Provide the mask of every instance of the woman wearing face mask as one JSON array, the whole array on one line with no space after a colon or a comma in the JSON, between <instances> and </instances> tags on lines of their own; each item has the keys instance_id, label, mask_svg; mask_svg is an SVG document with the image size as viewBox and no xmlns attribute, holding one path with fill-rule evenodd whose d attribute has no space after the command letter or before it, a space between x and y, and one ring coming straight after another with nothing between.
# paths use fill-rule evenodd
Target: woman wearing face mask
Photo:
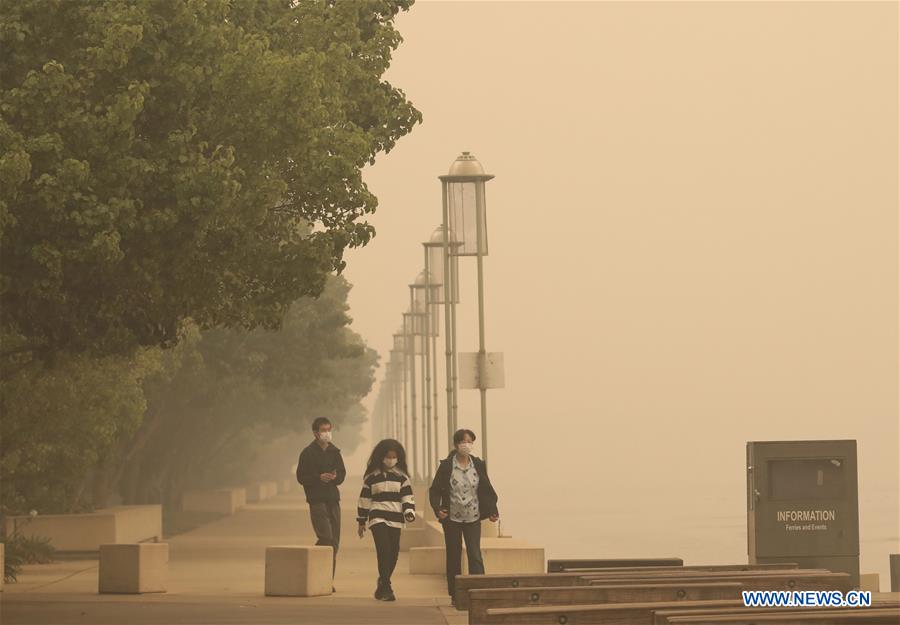
<instances>
[{"instance_id":1,"label":"woman wearing face mask","mask_svg":"<svg viewBox=\"0 0 900 625\"><path fill-rule=\"evenodd\" d=\"M407 522L412 522L416 518L413 494L407 467L405 450L397 440L387 439L377 443L368 461L358 505L358 533L361 539L367 528L371 529L376 548L379 577L374 597L387 602L396 600L391 584L391 576L397 563L400 547L400 532Z\"/></svg>"},{"instance_id":2,"label":"woman wearing face mask","mask_svg":"<svg viewBox=\"0 0 900 625\"><path fill-rule=\"evenodd\" d=\"M461 561L462 541L465 540L469 570L469 574L485 574L480 547L481 520L486 518L495 523L499 517L497 505L498 497L488 477L485 462L471 454L476 436L471 430L461 429L453 435L454 449L447 458L441 461L429 491L430 504L444 530L446 553L446 575L451 604L455 605L455 576L461 573Z\"/></svg>"}]
</instances>

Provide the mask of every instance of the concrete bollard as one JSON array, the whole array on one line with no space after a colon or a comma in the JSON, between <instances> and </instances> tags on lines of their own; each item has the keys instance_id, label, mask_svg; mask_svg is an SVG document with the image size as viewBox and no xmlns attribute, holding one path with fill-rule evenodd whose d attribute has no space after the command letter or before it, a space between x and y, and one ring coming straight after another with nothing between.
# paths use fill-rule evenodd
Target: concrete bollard
<instances>
[{"instance_id":1,"label":"concrete bollard","mask_svg":"<svg viewBox=\"0 0 900 625\"><path fill-rule=\"evenodd\" d=\"M132 544L100 544L99 587L98 592L102 594L136 594L166 592L168 573L168 543L134 543Z\"/></svg>"},{"instance_id":2,"label":"concrete bollard","mask_svg":"<svg viewBox=\"0 0 900 625\"><path fill-rule=\"evenodd\" d=\"M880 577L878 573L860 574L860 590L875 593L880 592Z\"/></svg>"},{"instance_id":3,"label":"concrete bollard","mask_svg":"<svg viewBox=\"0 0 900 625\"><path fill-rule=\"evenodd\" d=\"M231 515L246 504L246 491L242 487L234 489L222 489L207 491L187 491L182 496L182 510L186 512L206 512Z\"/></svg>"},{"instance_id":4,"label":"concrete bollard","mask_svg":"<svg viewBox=\"0 0 900 625\"><path fill-rule=\"evenodd\" d=\"M304 597L330 595L332 591L333 551L331 546L271 546L266 548L265 577L265 596L299 596Z\"/></svg>"}]
</instances>

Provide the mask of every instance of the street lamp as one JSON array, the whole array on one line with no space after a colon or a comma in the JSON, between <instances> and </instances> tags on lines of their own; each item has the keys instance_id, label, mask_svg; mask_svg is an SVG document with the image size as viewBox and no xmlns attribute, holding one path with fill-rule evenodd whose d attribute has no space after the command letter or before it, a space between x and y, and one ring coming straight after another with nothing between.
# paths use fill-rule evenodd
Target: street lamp
<instances>
[{"instance_id":1,"label":"street lamp","mask_svg":"<svg viewBox=\"0 0 900 625\"><path fill-rule=\"evenodd\" d=\"M437 431L436 417L437 413L437 383L432 377L432 355L436 346L436 338L439 333L439 320L437 307L431 305L431 301L437 297L435 291L441 289L439 285L432 284L429 280L427 270L423 270L416 278L413 284L409 284L411 291L411 309L417 314L421 315L423 336L421 340L423 349L422 357L423 391L422 403L424 424L423 433L425 437L425 458L427 470L426 475L430 476L430 472L436 465L437 444L435 438ZM431 390L433 386L434 390L435 403L433 408ZM436 416L432 419L432 408ZM436 373L436 360L433 368Z\"/></svg>"},{"instance_id":2,"label":"street lamp","mask_svg":"<svg viewBox=\"0 0 900 625\"><path fill-rule=\"evenodd\" d=\"M439 306L444 304L446 359L445 369L446 379L448 444L452 445L452 436L457 427L456 414L457 404L455 306L459 301L458 274L458 256L447 253L459 245L451 231L449 238L445 236L446 228L443 224L434 230L429 240L423 243L425 260L425 270L429 283L437 288L427 290L435 315L435 328L438 328ZM437 371L436 331L433 336L433 364L435 372ZM437 408L437 386L435 383L434 394L435 411ZM437 438L437 412L435 412L435 435ZM436 438L435 449L439 447Z\"/></svg>"},{"instance_id":3,"label":"street lamp","mask_svg":"<svg viewBox=\"0 0 900 625\"><path fill-rule=\"evenodd\" d=\"M417 398L416 387L416 375L415 356L422 353L421 345L424 341L424 315L413 311L412 304L411 309L403 314L403 333L406 338L406 350L410 385L410 395L411 433L410 431L412 466L412 477L417 478L419 474L418 469L418 461L419 457L418 446L419 431L416 402ZM410 289L410 296L412 301L413 295Z\"/></svg>"},{"instance_id":4,"label":"street lamp","mask_svg":"<svg viewBox=\"0 0 900 625\"><path fill-rule=\"evenodd\" d=\"M407 438L408 430L407 424L408 412L406 385L406 343L406 339L402 331L402 327L393 336L393 348L392 352L397 354L398 373L396 381L401 400L398 404L398 415L399 419L397 431L398 437L405 447L409 447Z\"/></svg>"},{"instance_id":5,"label":"street lamp","mask_svg":"<svg viewBox=\"0 0 900 625\"><path fill-rule=\"evenodd\" d=\"M481 433L483 458L487 460L488 452L486 392L488 388L488 361L485 347L483 258L488 252L486 217L485 183L495 177L485 173L479 161L470 152L463 152L452 164L448 175L441 176L443 204L443 224L448 231L454 233L459 244L453 247L445 240L446 255L475 256L477 261L478 314L479 326L479 349L475 361L476 365L475 381L481 397Z\"/></svg>"}]
</instances>

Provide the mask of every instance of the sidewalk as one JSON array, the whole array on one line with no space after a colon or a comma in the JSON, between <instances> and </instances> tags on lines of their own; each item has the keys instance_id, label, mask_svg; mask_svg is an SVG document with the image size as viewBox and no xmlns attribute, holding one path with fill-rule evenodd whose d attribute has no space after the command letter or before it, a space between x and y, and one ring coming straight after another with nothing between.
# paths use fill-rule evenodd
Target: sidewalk
<instances>
[{"instance_id":1,"label":"sidewalk","mask_svg":"<svg viewBox=\"0 0 900 625\"><path fill-rule=\"evenodd\" d=\"M63 561L54 564L25 566L17 584L6 584L0 596L0 621L5 625L70 625L132 625L321 624L445 625L459 623L461 614L449 608L444 577L436 575L408 575L408 555L402 551L392 583L399 600L390 604L372 599L377 574L374 548L369 533L361 541L356 534L355 501L343 501L342 536L335 581L337 592L331 596L311 598L264 597L265 546L283 544L315 544L305 500L299 495L282 495L259 504L251 504L233 515L168 540L170 553L168 593L145 595L97 595L98 569L97 560Z\"/></svg>"}]
</instances>

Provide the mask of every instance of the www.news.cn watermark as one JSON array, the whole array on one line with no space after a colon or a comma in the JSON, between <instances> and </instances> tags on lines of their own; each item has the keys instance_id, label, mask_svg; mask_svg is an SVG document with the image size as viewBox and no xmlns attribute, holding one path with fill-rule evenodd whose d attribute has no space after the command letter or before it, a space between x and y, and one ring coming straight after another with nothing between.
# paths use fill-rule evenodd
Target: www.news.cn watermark
<instances>
[{"instance_id":1,"label":"www.news.cn watermark","mask_svg":"<svg viewBox=\"0 0 900 625\"><path fill-rule=\"evenodd\" d=\"M871 591L850 591L845 595L840 591L742 591L743 603L747 607L872 607Z\"/></svg>"}]
</instances>

